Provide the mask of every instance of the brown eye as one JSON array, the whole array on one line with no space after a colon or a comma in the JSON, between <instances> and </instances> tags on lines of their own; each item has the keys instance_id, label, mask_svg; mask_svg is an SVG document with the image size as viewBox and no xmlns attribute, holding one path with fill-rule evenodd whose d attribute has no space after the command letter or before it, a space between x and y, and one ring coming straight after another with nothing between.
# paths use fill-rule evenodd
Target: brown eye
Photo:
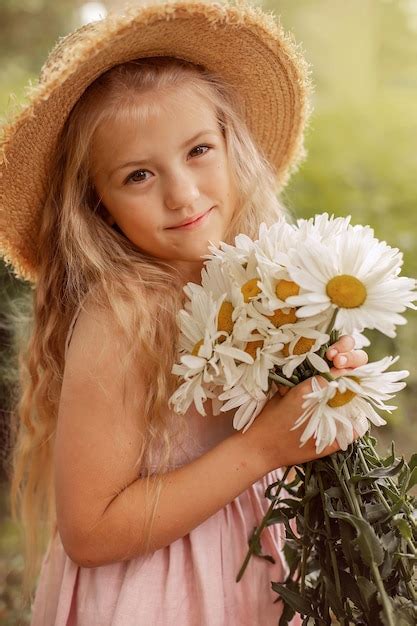
<instances>
[{"instance_id":1,"label":"brown eye","mask_svg":"<svg viewBox=\"0 0 417 626\"><path fill-rule=\"evenodd\" d=\"M190 153L199 148L207 148L207 151L211 149L211 147L207 145L203 144L196 146L190 151ZM202 154L206 154L206 152L204 152L197 155L198 156L202 156Z\"/></svg>"},{"instance_id":2,"label":"brown eye","mask_svg":"<svg viewBox=\"0 0 417 626\"><path fill-rule=\"evenodd\" d=\"M142 182L147 179L145 179L144 178L137 180L133 180L136 176L138 174L140 174L146 172L146 170L137 170L133 172L127 177L127 178L125 182L128 183L131 179L134 182Z\"/></svg>"}]
</instances>

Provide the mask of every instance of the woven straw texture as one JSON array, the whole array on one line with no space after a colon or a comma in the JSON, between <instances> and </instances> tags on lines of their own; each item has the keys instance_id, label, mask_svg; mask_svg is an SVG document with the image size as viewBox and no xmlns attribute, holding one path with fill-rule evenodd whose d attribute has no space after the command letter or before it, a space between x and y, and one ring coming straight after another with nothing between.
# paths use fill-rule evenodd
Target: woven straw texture
<instances>
[{"instance_id":1,"label":"woven straw texture","mask_svg":"<svg viewBox=\"0 0 417 626\"><path fill-rule=\"evenodd\" d=\"M59 39L43 66L36 84L27 86L24 101L7 114L0 141L0 253L17 277L35 283L37 275L37 237L48 184L48 173L60 132L72 108L85 89L102 73L114 65L141 57L170 55L200 64L224 77L240 93L246 120L255 140L275 169L281 190L306 156L304 133L312 110L311 97L313 90L310 67L292 34L284 31L277 16L243 0L211 3L205 0L182 1L146 2L139 5L126 5L122 13L110 13L101 21L90 23Z\"/></svg>"}]
</instances>

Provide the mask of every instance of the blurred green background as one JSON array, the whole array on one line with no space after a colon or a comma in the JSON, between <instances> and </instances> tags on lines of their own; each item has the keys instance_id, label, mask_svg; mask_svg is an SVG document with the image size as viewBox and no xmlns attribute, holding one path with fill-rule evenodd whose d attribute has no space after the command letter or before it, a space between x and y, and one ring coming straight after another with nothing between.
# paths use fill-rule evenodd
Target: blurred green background
<instances>
[{"instance_id":1,"label":"blurred green background","mask_svg":"<svg viewBox=\"0 0 417 626\"><path fill-rule=\"evenodd\" d=\"M305 217L325 211L339 215L352 215L352 223L371 224L377 237L402 250L404 254L403 275L417 277L417 0L277 0L256 3L280 16L285 29L292 31L311 62L315 86L314 103L315 110L305 139L309 155L283 194L284 201L298 217ZM25 85L35 81L48 52L57 39L83 23L97 19L108 9L121 10L125 3L116 0L99 3L61 0L0 0L0 117L25 95ZM417 396L417 369L414 362L417 345L417 315L411 311L406 313L407 325L399 327L397 338L390 339L371 332L370 361L389 354L402 356L395 369L410 369L407 388L397 396L398 410L388 416L389 425L377 433L380 451L385 451L393 438L397 442L397 451L408 457L416 450ZM18 619L19 584L22 559L17 547L18 530L10 521L7 490L7 473L3 467L0 495L0 622L4 624L29 623L27 612ZM7 426L8 396L7 383L10 379L10 339L0 328L1 360L0 397L2 448L4 458L8 440ZM28 291L28 285L15 279L0 262L0 317L4 312L8 296L14 297Z\"/></svg>"}]
</instances>

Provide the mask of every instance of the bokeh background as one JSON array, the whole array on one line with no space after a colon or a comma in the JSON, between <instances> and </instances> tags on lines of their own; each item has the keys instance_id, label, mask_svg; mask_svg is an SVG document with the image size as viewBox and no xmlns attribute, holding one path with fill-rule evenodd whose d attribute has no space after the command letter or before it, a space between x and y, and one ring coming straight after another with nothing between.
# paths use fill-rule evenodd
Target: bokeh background
<instances>
[{"instance_id":1,"label":"bokeh background","mask_svg":"<svg viewBox=\"0 0 417 626\"><path fill-rule=\"evenodd\" d=\"M308 159L294 176L283 196L285 203L299 218L325 211L339 215L352 215L352 223L368 224L374 228L376 236L404 252L403 275L417 277L417 0L273 0L256 3L280 16L285 29L293 32L313 67L315 111L306 136ZM100 3L77 0L0 0L0 116L25 97L25 85L35 81L47 54L57 39L82 24L103 17L108 10L122 11L124 3L117 0L104 0ZM397 452L408 457L416 451L417 397L417 371L415 355L417 348L417 313L406 312L407 324L399 327L397 337L392 339L369 332L372 344L368 351L371 361L389 354L402 356L395 368L409 370L408 387L397 396L398 409L389 416L389 425L377 432L379 450L384 453L393 438L397 444ZM3 462L0 490L0 624L29 624L29 614L18 616L20 574L23 564L18 545L19 530L10 519L6 468ZM12 344L6 329L0 325L0 412L3 461L6 455L8 441L7 420L14 374L11 365ZM0 261L0 320L4 315L9 301L28 291L29 285L15 279Z\"/></svg>"}]
</instances>

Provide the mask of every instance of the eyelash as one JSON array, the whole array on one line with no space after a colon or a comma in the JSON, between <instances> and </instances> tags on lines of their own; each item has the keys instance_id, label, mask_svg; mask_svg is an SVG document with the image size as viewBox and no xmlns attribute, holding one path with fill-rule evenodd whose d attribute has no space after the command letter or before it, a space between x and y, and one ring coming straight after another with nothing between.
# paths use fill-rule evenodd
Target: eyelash
<instances>
[{"instance_id":1,"label":"eyelash","mask_svg":"<svg viewBox=\"0 0 417 626\"><path fill-rule=\"evenodd\" d=\"M200 144L198 145L193 147L190 151L191 152L196 149L199 148L208 148L208 150L207 151L202 153L196 156L200 157L208 153L208 151L212 149L213 146L212 146L205 144ZM145 172L148 170L136 170L129 174L125 181L125 184L129 184L133 176L139 172ZM146 181L145 180L144 178L142 181L134 181L133 184L140 184Z\"/></svg>"}]
</instances>

